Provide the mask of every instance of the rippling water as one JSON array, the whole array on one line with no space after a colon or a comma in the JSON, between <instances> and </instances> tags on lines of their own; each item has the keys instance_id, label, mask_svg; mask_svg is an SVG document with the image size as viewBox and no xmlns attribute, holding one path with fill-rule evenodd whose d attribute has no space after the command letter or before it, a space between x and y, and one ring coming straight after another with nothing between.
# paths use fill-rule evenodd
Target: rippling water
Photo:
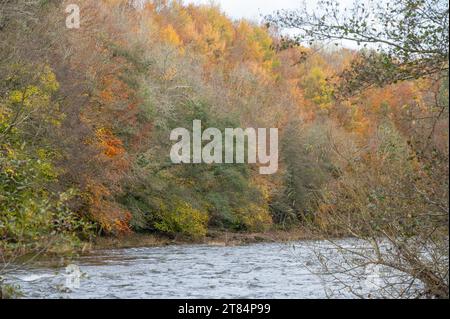
<instances>
[{"instance_id":1,"label":"rippling water","mask_svg":"<svg viewBox=\"0 0 450 319\"><path fill-rule=\"evenodd\" d=\"M325 298L324 282L317 276L307 270L317 262L307 241L287 244L266 243L243 246L222 247L203 245L190 245L142 248L103 250L71 261L82 273L79 282L67 281L74 278L66 273L66 266L54 267L37 265L15 272L10 280L19 284L26 298Z\"/></svg>"}]
</instances>

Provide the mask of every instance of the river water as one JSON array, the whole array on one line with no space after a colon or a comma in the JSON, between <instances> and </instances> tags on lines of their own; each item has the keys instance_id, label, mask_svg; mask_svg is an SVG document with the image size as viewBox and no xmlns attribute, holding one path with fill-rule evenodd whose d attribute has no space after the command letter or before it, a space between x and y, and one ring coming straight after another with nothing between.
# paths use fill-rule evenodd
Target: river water
<instances>
[{"instance_id":1,"label":"river water","mask_svg":"<svg viewBox=\"0 0 450 319\"><path fill-rule=\"evenodd\" d=\"M100 250L93 253L70 261L71 265L67 268L67 261L56 264L38 263L16 271L8 276L9 281L18 284L25 298L327 298L326 289L335 286L332 280L325 280L311 272L318 264L311 242L296 242L292 243L264 243L240 246L183 245L145 248L136 248L105 250ZM340 297L352 297L344 292ZM335 253L327 247L329 255Z\"/></svg>"}]
</instances>

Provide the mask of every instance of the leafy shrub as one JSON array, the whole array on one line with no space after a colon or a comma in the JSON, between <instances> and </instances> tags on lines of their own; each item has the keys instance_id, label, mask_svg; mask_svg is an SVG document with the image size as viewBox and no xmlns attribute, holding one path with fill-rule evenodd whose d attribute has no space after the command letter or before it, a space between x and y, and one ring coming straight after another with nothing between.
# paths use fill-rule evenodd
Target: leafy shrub
<instances>
[{"instance_id":1,"label":"leafy shrub","mask_svg":"<svg viewBox=\"0 0 450 319\"><path fill-rule=\"evenodd\" d=\"M40 239L57 234L76 242L79 234L86 237L92 229L91 224L68 209L67 204L76 194L75 190L70 189L62 193L55 193L48 189L48 184L54 180L57 174L50 161L43 159L26 158L20 152L9 150L5 156L0 158L0 238L4 240L3 244L12 243L18 244L25 243L37 243Z\"/></svg>"},{"instance_id":2,"label":"leafy shrub","mask_svg":"<svg viewBox=\"0 0 450 319\"><path fill-rule=\"evenodd\" d=\"M204 237L207 232L208 215L205 213L193 208L187 202L180 202L176 204L174 209L162 210L158 215L160 219L154 226L159 231L172 235L180 234L196 239Z\"/></svg>"},{"instance_id":3,"label":"leafy shrub","mask_svg":"<svg viewBox=\"0 0 450 319\"><path fill-rule=\"evenodd\" d=\"M272 225L272 218L270 214L268 209L254 204L250 204L249 206L244 209L239 209L237 213L237 217L239 222L245 230L252 231L262 232L268 230Z\"/></svg>"}]
</instances>

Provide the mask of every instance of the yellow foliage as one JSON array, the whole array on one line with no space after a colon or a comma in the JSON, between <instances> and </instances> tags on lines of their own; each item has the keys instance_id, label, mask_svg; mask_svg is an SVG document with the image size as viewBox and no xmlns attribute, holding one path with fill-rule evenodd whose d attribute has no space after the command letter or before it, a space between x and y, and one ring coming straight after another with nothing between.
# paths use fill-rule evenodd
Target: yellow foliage
<instances>
[{"instance_id":1,"label":"yellow foliage","mask_svg":"<svg viewBox=\"0 0 450 319\"><path fill-rule=\"evenodd\" d=\"M176 204L174 209L163 209L160 213L160 220L155 224L155 228L163 232L174 235L179 234L185 235L192 238L201 238L205 236L207 232L208 214L193 208L188 203L180 201Z\"/></svg>"},{"instance_id":2,"label":"yellow foliage","mask_svg":"<svg viewBox=\"0 0 450 319\"><path fill-rule=\"evenodd\" d=\"M161 34L161 38L171 44L178 47L179 46L183 43L182 42L178 34L174 28L170 23L169 25L162 29L160 33Z\"/></svg>"},{"instance_id":3,"label":"yellow foliage","mask_svg":"<svg viewBox=\"0 0 450 319\"><path fill-rule=\"evenodd\" d=\"M326 75L322 68L317 67L313 67L308 75L304 81L305 93L305 97L310 100L321 109L328 110L331 106L331 101L332 103L331 94L332 92L330 87L326 80Z\"/></svg>"},{"instance_id":4,"label":"yellow foliage","mask_svg":"<svg viewBox=\"0 0 450 319\"><path fill-rule=\"evenodd\" d=\"M241 223L244 225L247 230L252 231L256 231L260 232L268 230L271 226L273 222L269 211L267 207L262 207L255 204L250 204L249 206L239 210L237 213Z\"/></svg>"}]
</instances>

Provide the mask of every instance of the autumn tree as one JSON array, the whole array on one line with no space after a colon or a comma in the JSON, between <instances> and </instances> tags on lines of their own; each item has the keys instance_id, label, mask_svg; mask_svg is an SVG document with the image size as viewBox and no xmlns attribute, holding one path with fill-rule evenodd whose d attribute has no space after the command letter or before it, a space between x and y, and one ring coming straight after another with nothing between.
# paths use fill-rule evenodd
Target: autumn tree
<instances>
[{"instance_id":1,"label":"autumn tree","mask_svg":"<svg viewBox=\"0 0 450 319\"><path fill-rule=\"evenodd\" d=\"M318 7L312 12L306 8L292 11L279 11L267 17L268 23L273 23L283 28L290 28L300 32L294 38L300 42L323 41L334 41L341 40L352 41L369 49L362 53L362 58L355 62L350 69L350 73L344 73L343 77L346 82L345 88L351 92L374 85L384 85L403 80L415 79L436 74L443 75L448 69L448 26L449 20L448 2L441 0L403 0L395 2L363 1L355 2L354 6L348 9L340 5L339 1L320 1Z\"/></svg>"},{"instance_id":2,"label":"autumn tree","mask_svg":"<svg viewBox=\"0 0 450 319\"><path fill-rule=\"evenodd\" d=\"M402 273L407 278L400 283L383 282L378 290L379 296L390 297L431 297L448 298L448 143L438 145L436 135L448 136L448 103L448 8L448 2L436 0L406 0L394 2L357 1L352 8L343 8L338 1L320 1L320 7L312 12L306 8L292 11L279 11L267 17L268 22L283 28L291 28L298 31L295 42L335 41L352 41L364 46L355 56L348 67L339 73L334 88L335 112L346 107L354 124L359 123L356 127L348 126L353 131L369 138L365 143L364 138L350 139L335 130L331 131L329 147L334 154L338 177L320 192L316 223L321 231L348 235L361 239L369 248L364 254L353 248L344 247L333 241L344 257L345 262L338 265L325 257L324 267L338 273L376 265ZM396 100L386 95L395 83L415 80L428 88L423 97L431 96L420 107L427 110L426 115L410 118L414 127L417 121L427 124L417 133L401 135L393 123ZM377 116L367 117L376 110L365 107L371 94L373 98L383 102ZM370 131L358 129L368 118L375 122ZM420 282L418 290L412 291L416 282ZM353 285L343 284L354 292ZM409 108L404 103L402 109Z\"/></svg>"}]
</instances>

